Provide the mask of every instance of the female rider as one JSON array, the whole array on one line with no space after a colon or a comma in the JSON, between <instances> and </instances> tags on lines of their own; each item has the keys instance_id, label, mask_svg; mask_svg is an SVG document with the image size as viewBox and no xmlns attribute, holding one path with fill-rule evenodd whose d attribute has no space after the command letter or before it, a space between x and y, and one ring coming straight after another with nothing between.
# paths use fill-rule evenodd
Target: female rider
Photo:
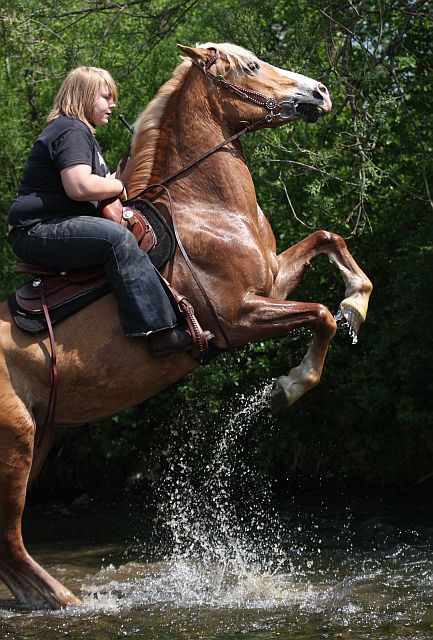
<instances>
[{"instance_id":1,"label":"female rider","mask_svg":"<svg viewBox=\"0 0 433 640\"><path fill-rule=\"evenodd\" d=\"M95 128L107 125L117 99L116 85L108 71L99 68L82 66L70 71L59 90L48 118L48 124L37 138L26 162L23 179L18 194L11 207L8 220L12 228L9 239L16 254L24 261L37 263L63 271L103 264L111 288L117 298L121 323L127 336L147 336L150 351L153 357L163 357L171 353L188 351L193 347L190 333L176 326L176 316L147 254L140 249L132 233L119 224L97 216L98 201L114 197L127 200L127 193L124 181L109 174L94 134Z\"/></svg>"}]
</instances>

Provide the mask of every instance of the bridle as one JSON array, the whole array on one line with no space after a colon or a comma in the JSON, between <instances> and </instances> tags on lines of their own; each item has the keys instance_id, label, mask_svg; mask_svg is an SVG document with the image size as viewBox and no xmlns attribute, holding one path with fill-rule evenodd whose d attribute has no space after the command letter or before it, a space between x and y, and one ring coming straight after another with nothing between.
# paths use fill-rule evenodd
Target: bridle
<instances>
[{"instance_id":1,"label":"bridle","mask_svg":"<svg viewBox=\"0 0 433 640\"><path fill-rule=\"evenodd\" d=\"M213 75L208 71L220 57L216 49L210 49L215 52L208 62L202 65L194 61L195 65L203 72L206 77L217 85L229 89L244 99L257 105L263 107L269 111L264 117L253 123L241 122L246 125L241 130L205 152L179 170L166 177L158 183L150 185L134 196L134 199L140 198L150 191L157 189L163 190L168 197L169 209L176 241L188 268L204 299L208 308L222 335L228 349L232 346L215 309L198 277L180 238L176 223L171 195L167 187L169 183L186 172L223 147L247 133L256 131L264 125L274 121L283 122L298 114L296 110L297 102L295 98L284 100L278 103L274 98L270 98L258 92L229 83L220 75ZM283 115L283 109L288 109L288 115Z\"/></svg>"},{"instance_id":2,"label":"bridle","mask_svg":"<svg viewBox=\"0 0 433 640\"><path fill-rule=\"evenodd\" d=\"M275 120L279 122L283 122L288 120L295 115L297 115L297 108L298 102L295 98L291 98L277 102L273 97L267 97L259 92L227 82L222 75L213 75L209 73L209 69L216 63L220 56L216 49L210 48L215 52L208 62L202 65L196 62L193 63L200 68L204 75L216 85L230 90L235 93L240 97L259 106L266 108L269 112L260 123L264 122L269 123ZM287 115L283 115L284 108L288 111Z\"/></svg>"},{"instance_id":3,"label":"bridle","mask_svg":"<svg viewBox=\"0 0 433 640\"><path fill-rule=\"evenodd\" d=\"M179 170L163 179L158 185L152 185L141 191L135 198L139 198L154 186L166 185L176 178L182 175L221 148L233 141L248 133L256 131L262 127L262 125L269 124L275 120L279 122L284 122L290 120L293 116L298 115L297 110L297 106L299 102L296 98L292 98L278 102L273 98L268 98L259 92L255 91L232 84L226 81L223 76L210 74L209 70L220 57L216 49L211 49L216 52L208 62L202 65L194 61L194 64L204 73L205 77L217 85L228 89L234 92L241 97L259 106L266 108L270 112L254 123L249 123L241 120L241 124L246 124L241 130L217 145L208 150ZM283 115L281 110L285 108L291 111L287 115Z\"/></svg>"}]
</instances>

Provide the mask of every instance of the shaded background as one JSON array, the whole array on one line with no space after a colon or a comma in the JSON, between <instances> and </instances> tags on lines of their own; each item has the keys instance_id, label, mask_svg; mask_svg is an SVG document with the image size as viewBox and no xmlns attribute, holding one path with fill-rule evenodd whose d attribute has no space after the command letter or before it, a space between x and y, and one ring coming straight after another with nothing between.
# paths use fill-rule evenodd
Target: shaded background
<instances>
[{"instance_id":1,"label":"shaded background","mask_svg":"<svg viewBox=\"0 0 433 640\"><path fill-rule=\"evenodd\" d=\"M310 126L303 122L276 130L265 130L242 140L256 186L259 203L271 221L280 251L321 227L345 236L350 251L375 284L369 316L355 347L345 335L338 335L330 349L321 384L286 412L273 419L263 411L245 436L245 448L255 460L255 468L276 479L280 492L290 483L331 482L338 486L427 486L433 478L432 359L433 266L432 261L433 176L432 165L431 105L433 93L432 12L426 0L369 1L237 0L146 2L71 1L2 0L0 7L0 99L1 233L5 238L7 211L18 187L25 159L35 137L44 126L52 100L67 71L80 63L105 67L114 75L120 89L119 111L132 123L179 61L175 42L192 45L199 41L232 42L250 49L270 63L316 78L327 84L335 107L329 116ZM147 403L94 425L58 431L55 447L33 494L33 500L73 497L88 493L146 490L159 475L173 431L208 430L210 437L216 421L224 420L233 397L284 373L302 358L309 336L300 333L268 343L258 343L219 359ZM319 301L336 311L344 293L342 280L326 259L317 259L296 294L297 299ZM107 160L113 169L129 141L129 132L115 119L98 137ZM4 297L18 281L13 272L14 257L5 241L1 242L0 289Z\"/></svg>"}]
</instances>

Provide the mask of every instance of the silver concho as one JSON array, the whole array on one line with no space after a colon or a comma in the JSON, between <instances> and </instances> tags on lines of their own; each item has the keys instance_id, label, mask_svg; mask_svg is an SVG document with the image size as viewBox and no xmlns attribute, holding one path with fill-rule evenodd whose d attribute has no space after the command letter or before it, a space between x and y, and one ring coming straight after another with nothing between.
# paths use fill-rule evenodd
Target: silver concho
<instances>
[{"instance_id":1,"label":"silver concho","mask_svg":"<svg viewBox=\"0 0 433 640\"><path fill-rule=\"evenodd\" d=\"M266 108L270 110L274 110L277 105L276 100L273 98L268 98L266 102Z\"/></svg>"}]
</instances>

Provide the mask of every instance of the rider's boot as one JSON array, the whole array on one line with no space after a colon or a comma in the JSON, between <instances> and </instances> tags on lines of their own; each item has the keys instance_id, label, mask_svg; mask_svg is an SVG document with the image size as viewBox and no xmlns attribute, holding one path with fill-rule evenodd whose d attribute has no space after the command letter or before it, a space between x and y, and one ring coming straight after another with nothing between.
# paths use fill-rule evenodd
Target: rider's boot
<instances>
[{"instance_id":1,"label":"rider's boot","mask_svg":"<svg viewBox=\"0 0 433 640\"><path fill-rule=\"evenodd\" d=\"M193 342L191 334L186 330L176 326L174 329L160 331L149 334L147 339L151 356L157 359L166 357L174 353L181 353L191 351L193 347Z\"/></svg>"}]
</instances>

